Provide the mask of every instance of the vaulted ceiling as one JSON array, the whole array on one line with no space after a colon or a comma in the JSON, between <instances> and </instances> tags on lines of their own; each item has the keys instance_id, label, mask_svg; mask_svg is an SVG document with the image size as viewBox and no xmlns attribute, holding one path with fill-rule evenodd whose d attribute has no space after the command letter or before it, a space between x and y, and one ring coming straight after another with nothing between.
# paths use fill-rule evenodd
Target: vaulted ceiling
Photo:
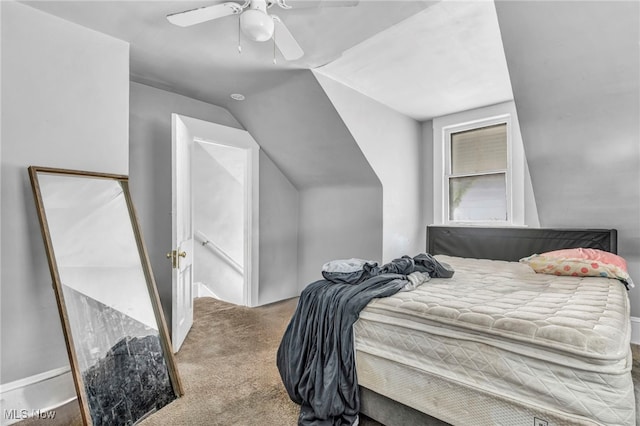
<instances>
[{"instance_id":1,"label":"vaulted ceiling","mask_svg":"<svg viewBox=\"0 0 640 426\"><path fill-rule=\"evenodd\" d=\"M248 98L282 84L288 70L315 69L401 112L419 120L511 99L512 95L494 5L489 1L474 2L419 0L368 0L354 1L332 0L287 0L293 9L286 10L273 6L268 10L282 19L305 52L302 58L289 62L283 59L271 41L260 43L241 38L242 53L238 52L238 15L233 15L189 27L180 27L168 23L166 14L222 3L218 0L200 1L25 1L24 3L65 19L129 42L131 51L130 63L132 80L225 107L232 105L230 94L241 93Z\"/></svg>"},{"instance_id":2,"label":"vaulted ceiling","mask_svg":"<svg viewBox=\"0 0 640 426\"><path fill-rule=\"evenodd\" d=\"M513 96L494 3L490 1L441 1L347 50L340 58L317 69L322 73L416 120L422 120L512 100Z\"/></svg>"}]
</instances>

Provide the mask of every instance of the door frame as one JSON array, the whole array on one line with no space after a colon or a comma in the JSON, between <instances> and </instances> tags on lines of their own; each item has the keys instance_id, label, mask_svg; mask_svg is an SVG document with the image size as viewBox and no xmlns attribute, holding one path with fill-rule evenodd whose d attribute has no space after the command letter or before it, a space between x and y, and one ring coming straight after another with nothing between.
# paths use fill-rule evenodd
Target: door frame
<instances>
[{"instance_id":1,"label":"door frame","mask_svg":"<svg viewBox=\"0 0 640 426\"><path fill-rule=\"evenodd\" d=\"M243 149L246 155L247 164L245 176L245 217L244 236L245 240L244 261L244 272L243 305L252 307L258 304L259 240L259 163L260 147L248 131L218 124L174 113L171 119L179 119L186 127L194 142L198 141L202 142L228 146Z\"/></svg>"}]
</instances>

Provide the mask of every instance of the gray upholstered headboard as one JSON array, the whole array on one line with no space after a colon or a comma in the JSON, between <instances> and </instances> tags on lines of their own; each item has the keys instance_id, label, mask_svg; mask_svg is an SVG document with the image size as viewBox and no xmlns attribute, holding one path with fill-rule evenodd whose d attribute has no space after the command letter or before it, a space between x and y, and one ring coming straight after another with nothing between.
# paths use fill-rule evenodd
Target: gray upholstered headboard
<instances>
[{"instance_id":1,"label":"gray upholstered headboard","mask_svg":"<svg viewBox=\"0 0 640 426\"><path fill-rule=\"evenodd\" d=\"M617 254L617 231L613 229L558 229L536 228L515 228L511 227L493 228L469 226L427 226L427 252L434 255L439 254L471 258L482 258L499 260L516 261L523 257L538 253L566 248L595 248Z\"/></svg>"}]
</instances>

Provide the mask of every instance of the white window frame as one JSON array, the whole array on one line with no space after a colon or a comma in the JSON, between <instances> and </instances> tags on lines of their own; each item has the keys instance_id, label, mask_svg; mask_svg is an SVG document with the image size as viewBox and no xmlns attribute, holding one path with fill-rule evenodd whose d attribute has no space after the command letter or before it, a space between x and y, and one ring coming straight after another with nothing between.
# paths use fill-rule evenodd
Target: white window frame
<instances>
[{"instance_id":1,"label":"white window frame","mask_svg":"<svg viewBox=\"0 0 640 426\"><path fill-rule=\"evenodd\" d=\"M445 155L445 166L443 184L443 196L444 216L446 224L482 224L509 225L512 223L511 182L511 119L508 114L503 116L491 117L486 119L444 127L443 132ZM489 220L469 221L451 220L450 203L449 197L450 191L450 182L452 165L451 150L451 136L456 133L497 125L506 124L507 162L505 176L506 220ZM481 175L486 173L478 173L471 176Z\"/></svg>"},{"instance_id":2,"label":"white window frame","mask_svg":"<svg viewBox=\"0 0 640 426\"><path fill-rule=\"evenodd\" d=\"M434 200L434 223L446 225L510 226L524 226L524 153L513 101L505 103L437 118L433 119L434 177ZM451 134L463 131L485 127L503 123L507 125L507 149L506 196L507 219L498 221L458 221L449 219L449 181L451 166Z\"/></svg>"}]
</instances>

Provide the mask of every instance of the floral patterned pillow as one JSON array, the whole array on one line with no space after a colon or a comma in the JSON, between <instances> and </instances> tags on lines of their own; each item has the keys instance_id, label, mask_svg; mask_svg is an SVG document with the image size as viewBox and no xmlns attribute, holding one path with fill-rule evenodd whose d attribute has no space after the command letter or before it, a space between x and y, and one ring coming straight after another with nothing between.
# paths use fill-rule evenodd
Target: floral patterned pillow
<instances>
[{"instance_id":1,"label":"floral patterned pillow","mask_svg":"<svg viewBox=\"0 0 640 426\"><path fill-rule=\"evenodd\" d=\"M626 262L623 258L614 254L595 249L590 249L578 248L553 251L534 255L520 259L520 262L528 265L537 273L570 276L591 276L612 278L620 280L629 288L635 287L627 271Z\"/></svg>"}]
</instances>

